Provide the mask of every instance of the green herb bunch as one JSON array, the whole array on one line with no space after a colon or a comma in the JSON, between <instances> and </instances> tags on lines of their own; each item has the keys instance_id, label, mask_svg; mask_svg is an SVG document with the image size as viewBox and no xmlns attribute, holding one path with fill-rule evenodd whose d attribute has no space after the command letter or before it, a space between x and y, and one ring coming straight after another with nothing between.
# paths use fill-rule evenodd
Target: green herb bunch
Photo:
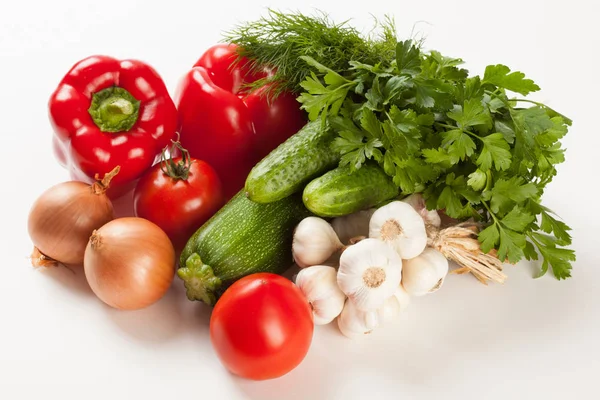
<instances>
[{"instance_id":1,"label":"green herb bunch","mask_svg":"<svg viewBox=\"0 0 600 400\"><path fill-rule=\"evenodd\" d=\"M461 220L473 218L485 226L478 236L482 250L487 253L495 248L499 259L514 263L522 259L535 260L541 255L541 277L551 267L557 279L569 278L575 251L565 248L571 244L570 228L541 203L544 190L556 174L556 165L566 160L560 142L572 121L548 107L523 97L540 89L533 81L503 65L488 65L483 76L470 76L461 59L447 57L436 51L423 51L419 43L412 41L397 42L391 21L378 39L364 38L347 25L332 25L329 20L296 14L275 13L266 18L238 29L228 38L244 47L243 54L256 62L273 66L278 70L274 78L283 88L300 93L298 99L312 120L320 119L339 132L332 149L342 154L341 164L358 169L370 158L378 163L406 195L417 192L423 193L429 209L444 210L448 216Z\"/></svg>"},{"instance_id":2,"label":"green herb bunch","mask_svg":"<svg viewBox=\"0 0 600 400\"><path fill-rule=\"evenodd\" d=\"M489 65L482 76L468 77L468 71L459 67L463 60L446 57L435 51L424 53L411 40L397 43L395 59L388 63L367 64L353 61L343 75L308 57L302 58L316 70L301 84L305 91L299 98L311 119L324 118L340 133L333 145L343 156L340 164L358 168L368 159L375 159L405 194L422 192L430 209L444 210L448 216L458 219L476 218L488 226L478 234L484 253L496 248L499 259L515 263L522 259L537 260L539 251L543 260L540 276L551 266L556 277L560 279L570 277L571 261L575 260L574 251L562 247L572 244L568 226L554 217L551 211L540 203L544 189L556 174L555 165L564 161L564 152L559 141L566 133L570 120L542 104L510 96L510 91L524 96L540 89L533 81L503 65Z\"/></svg>"}]
</instances>

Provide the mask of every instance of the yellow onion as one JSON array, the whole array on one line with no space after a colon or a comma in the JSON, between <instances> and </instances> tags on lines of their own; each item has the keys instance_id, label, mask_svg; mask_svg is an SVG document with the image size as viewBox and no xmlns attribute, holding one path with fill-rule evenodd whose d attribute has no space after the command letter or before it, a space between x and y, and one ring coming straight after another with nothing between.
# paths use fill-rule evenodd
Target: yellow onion
<instances>
[{"instance_id":1,"label":"yellow onion","mask_svg":"<svg viewBox=\"0 0 600 400\"><path fill-rule=\"evenodd\" d=\"M91 185L77 181L64 182L56 185L45 191L33 204L28 217L28 229L29 235L34 245L31 261L33 266L53 266L59 264L73 266L82 264L87 243L92 232L113 219L114 215L113 205L106 194L110 181L119 171L118 166L101 180L96 174L96 181Z\"/></svg>"},{"instance_id":2,"label":"yellow onion","mask_svg":"<svg viewBox=\"0 0 600 400\"><path fill-rule=\"evenodd\" d=\"M155 224L143 218L128 217L115 219L93 232L90 238L85 252L84 267L86 278L92 290L103 302L117 309L132 310L144 308L158 301L168 290L173 280L175 271L175 252L172 244L165 232Z\"/></svg>"}]
</instances>

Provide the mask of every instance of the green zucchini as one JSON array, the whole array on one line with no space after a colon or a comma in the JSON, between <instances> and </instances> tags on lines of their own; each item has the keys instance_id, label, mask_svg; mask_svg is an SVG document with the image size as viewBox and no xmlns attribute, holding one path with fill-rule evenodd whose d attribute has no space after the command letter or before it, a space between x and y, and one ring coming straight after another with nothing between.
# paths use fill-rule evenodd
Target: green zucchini
<instances>
[{"instance_id":1,"label":"green zucchini","mask_svg":"<svg viewBox=\"0 0 600 400\"><path fill-rule=\"evenodd\" d=\"M303 194L304 205L313 213L322 217L336 217L346 215L376 206L399 195L399 189L379 165L373 162L368 162L354 172L349 166L339 167L310 182L305 188Z\"/></svg>"},{"instance_id":2,"label":"green zucchini","mask_svg":"<svg viewBox=\"0 0 600 400\"><path fill-rule=\"evenodd\" d=\"M188 241L180 257L180 267L176 273L183 280L189 300L200 300L212 306L225 289L235 281L249 274L261 272L284 273L293 263L291 244L295 226L304 218L310 214L303 205L300 195L291 196L269 204L261 204L250 201L241 190L229 202L201 227L194 234Z\"/></svg>"},{"instance_id":3,"label":"green zucchini","mask_svg":"<svg viewBox=\"0 0 600 400\"><path fill-rule=\"evenodd\" d=\"M337 136L332 129L323 128L320 120L307 123L302 129L279 146L256 165L248 175L245 185L246 195L253 201L260 203L268 203L282 199L303 189L304 185L314 178L335 167L340 162L340 154L330 149L331 142Z\"/></svg>"}]
</instances>

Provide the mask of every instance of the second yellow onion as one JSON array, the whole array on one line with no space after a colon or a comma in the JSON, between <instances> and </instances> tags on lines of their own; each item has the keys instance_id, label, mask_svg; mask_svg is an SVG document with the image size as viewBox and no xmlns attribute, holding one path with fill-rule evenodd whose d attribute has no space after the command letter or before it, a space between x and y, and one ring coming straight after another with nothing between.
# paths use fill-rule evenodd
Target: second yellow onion
<instances>
[{"instance_id":1,"label":"second yellow onion","mask_svg":"<svg viewBox=\"0 0 600 400\"><path fill-rule=\"evenodd\" d=\"M175 274L175 252L169 238L157 225L143 218L128 217L116 219L94 231L89 241L85 252L84 263L85 275L92 290L103 302L117 309L132 310L144 308L154 303L164 296L171 284Z\"/></svg>"}]
</instances>

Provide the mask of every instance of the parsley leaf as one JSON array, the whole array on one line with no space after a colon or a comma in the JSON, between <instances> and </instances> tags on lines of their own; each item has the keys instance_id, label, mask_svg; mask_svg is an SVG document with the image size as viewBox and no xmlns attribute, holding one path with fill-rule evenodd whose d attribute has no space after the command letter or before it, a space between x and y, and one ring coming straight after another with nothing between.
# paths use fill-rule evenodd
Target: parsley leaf
<instances>
[{"instance_id":1,"label":"parsley leaf","mask_svg":"<svg viewBox=\"0 0 600 400\"><path fill-rule=\"evenodd\" d=\"M398 42L396 48L396 64L400 74L405 74L414 75L420 72L421 68L420 51L413 43L410 39L402 42Z\"/></svg>"},{"instance_id":2,"label":"parsley leaf","mask_svg":"<svg viewBox=\"0 0 600 400\"><path fill-rule=\"evenodd\" d=\"M551 265L554 276L559 280L571 277L571 272L572 268L571 263L577 260L574 251L569 249L545 246L539 246L538 248L544 259L543 260L542 267L537 277L541 277L548 271L548 267Z\"/></svg>"},{"instance_id":3,"label":"parsley leaf","mask_svg":"<svg viewBox=\"0 0 600 400\"><path fill-rule=\"evenodd\" d=\"M524 95L541 90L538 86L532 80L526 79L523 73L516 71L511 73L509 67L501 64L491 65L486 67L483 79L483 84L487 83Z\"/></svg>"},{"instance_id":4,"label":"parsley leaf","mask_svg":"<svg viewBox=\"0 0 600 400\"><path fill-rule=\"evenodd\" d=\"M443 137L442 146L448 149L448 153L457 159L464 160L473 154L476 148L476 144L470 136L459 129L448 131L442 134Z\"/></svg>"},{"instance_id":5,"label":"parsley leaf","mask_svg":"<svg viewBox=\"0 0 600 400\"><path fill-rule=\"evenodd\" d=\"M524 230L530 224L534 221L535 217L520 207L516 205L501 221L503 225L512 230L520 232Z\"/></svg>"},{"instance_id":6,"label":"parsley leaf","mask_svg":"<svg viewBox=\"0 0 600 400\"><path fill-rule=\"evenodd\" d=\"M498 170L505 170L509 168L511 164L511 158L510 147L501 133L494 133L480 138L483 143L483 147L479 156L476 161L476 163L482 171L486 171L491 169L492 165Z\"/></svg>"},{"instance_id":7,"label":"parsley leaf","mask_svg":"<svg viewBox=\"0 0 600 400\"><path fill-rule=\"evenodd\" d=\"M500 240L498 250L498 258L501 260L508 260L509 262L514 264L524 257L523 249L526 243L526 239L524 235L509 229L500 228Z\"/></svg>"},{"instance_id":8,"label":"parsley leaf","mask_svg":"<svg viewBox=\"0 0 600 400\"><path fill-rule=\"evenodd\" d=\"M474 98L465 101L463 106L457 110L448 113L448 117L456 121L460 128L464 128L473 126L491 124L491 118L484 108L479 99Z\"/></svg>"},{"instance_id":9,"label":"parsley leaf","mask_svg":"<svg viewBox=\"0 0 600 400\"><path fill-rule=\"evenodd\" d=\"M477 191L481 191L485 186L487 181L487 176L485 172L479 169L477 169L477 170L470 174L469 175L469 179L466 183L475 190Z\"/></svg>"},{"instance_id":10,"label":"parsley leaf","mask_svg":"<svg viewBox=\"0 0 600 400\"><path fill-rule=\"evenodd\" d=\"M502 212L518 203L522 203L526 200L535 197L538 192L538 188L532 183L524 183L522 178L518 177L513 177L507 180L503 179L498 179L491 191L491 199L490 206L492 211L497 214Z\"/></svg>"},{"instance_id":11,"label":"parsley leaf","mask_svg":"<svg viewBox=\"0 0 600 400\"><path fill-rule=\"evenodd\" d=\"M500 240L500 233L497 224L491 224L486 228L479 233L478 238L481 244L481 249L484 253L488 253L491 250L496 247Z\"/></svg>"}]
</instances>

